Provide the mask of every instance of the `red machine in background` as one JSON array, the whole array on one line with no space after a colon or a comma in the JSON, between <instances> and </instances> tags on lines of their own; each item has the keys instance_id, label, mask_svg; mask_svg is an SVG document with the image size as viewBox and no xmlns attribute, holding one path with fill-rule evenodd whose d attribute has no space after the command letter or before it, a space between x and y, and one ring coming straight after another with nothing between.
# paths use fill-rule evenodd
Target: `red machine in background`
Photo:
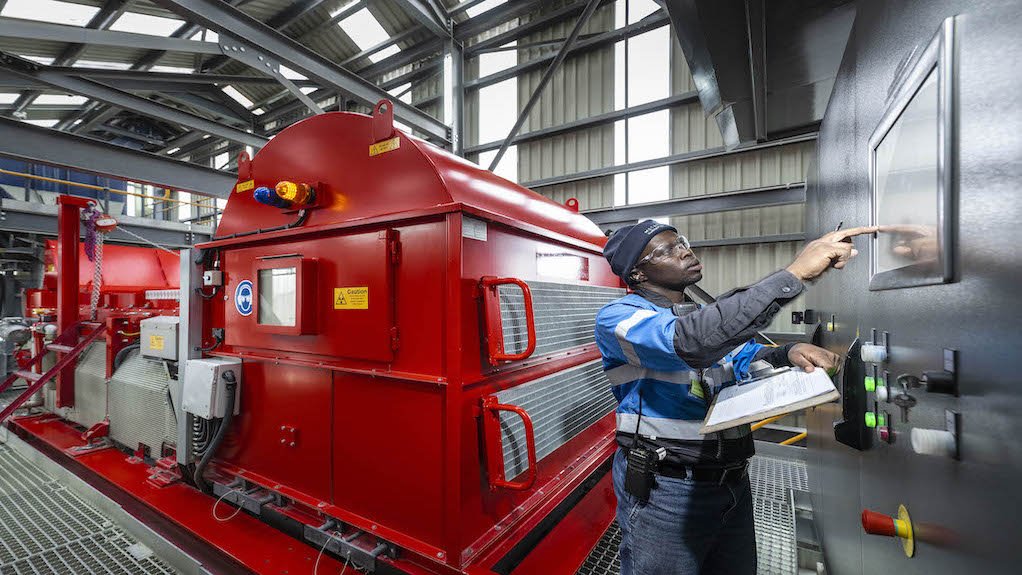
<instances>
[{"instance_id":1,"label":"red machine in background","mask_svg":"<svg viewBox=\"0 0 1022 575\"><path fill-rule=\"evenodd\" d=\"M141 320L158 315L177 315L180 260L179 255L155 248L118 245L106 245L103 251L100 294L95 321L106 324L107 376L113 374L113 361L119 351L138 342ZM44 352L47 339L46 325L57 319L58 285L58 241L46 240L43 257L45 268L42 287L38 289L26 289L23 296L24 317L41 320L34 330L34 356ZM79 244L77 257L78 305L78 317L69 321L91 320L91 299L94 275L94 263L87 258L84 244Z\"/></svg>"},{"instance_id":2,"label":"red machine in background","mask_svg":"<svg viewBox=\"0 0 1022 575\"><path fill-rule=\"evenodd\" d=\"M613 518L614 504L609 472L614 443L614 401L593 340L594 316L601 306L625 293L601 255L604 234L583 216L429 144L395 130L389 102L382 101L371 115L326 113L289 126L252 158L239 158L239 176L215 238L181 265L181 329L174 405L180 432L173 448L178 467L159 461L146 482L107 451L78 458L86 468L188 534L230 558L222 567L277 573L315 557L337 567L346 564L379 573L574 573ZM75 443L53 418L24 417L11 426L55 450ZM225 523L211 523L206 515L217 497L249 512ZM193 430L216 431L199 445ZM168 472L180 472L182 481L166 480Z\"/></svg>"}]
</instances>

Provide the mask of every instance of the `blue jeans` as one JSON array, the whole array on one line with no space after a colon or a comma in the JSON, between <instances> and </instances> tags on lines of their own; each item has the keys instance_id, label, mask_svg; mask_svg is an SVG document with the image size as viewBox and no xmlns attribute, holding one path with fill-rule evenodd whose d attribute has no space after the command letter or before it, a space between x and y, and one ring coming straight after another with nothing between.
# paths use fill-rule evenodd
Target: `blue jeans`
<instances>
[{"instance_id":1,"label":"blue jeans","mask_svg":"<svg viewBox=\"0 0 1022 575\"><path fill-rule=\"evenodd\" d=\"M622 532L622 541L620 547L621 575L755 575L757 564L752 495L748 477L720 485L715 482L704 482L659 476L648 500L644 505L624 490L626 463L624 450L619 447L613 461L613 478L617 501L617 520Z\"/></svg>"}]
</instances>

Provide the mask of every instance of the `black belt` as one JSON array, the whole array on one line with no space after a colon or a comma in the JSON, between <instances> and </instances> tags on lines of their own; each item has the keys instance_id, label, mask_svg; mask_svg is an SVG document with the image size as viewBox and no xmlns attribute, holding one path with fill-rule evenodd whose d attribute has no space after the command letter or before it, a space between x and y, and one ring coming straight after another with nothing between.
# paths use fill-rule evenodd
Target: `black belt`
<instances>
[{"instance_id":1,"label":"black belt","mask_svg":"<svg viewBox=\"0 0 1022 575\"><path fill-rule=\"evenodd\" d=\"M703 482L714 482L720 485L725 483L736 482L746 477L749 462L747 460L737 464L724 467L718 466L709 467L705 466L685 466L661 462L655 474L667 477L686 479Z\"/></svg>"}]
</instances>

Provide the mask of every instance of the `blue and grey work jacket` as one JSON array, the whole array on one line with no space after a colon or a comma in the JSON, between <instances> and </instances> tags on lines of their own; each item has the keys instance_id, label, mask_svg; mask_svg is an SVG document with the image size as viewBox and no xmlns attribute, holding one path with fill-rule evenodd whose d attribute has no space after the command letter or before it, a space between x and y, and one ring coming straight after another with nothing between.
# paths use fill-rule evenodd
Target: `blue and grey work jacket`
<instances>
[{"instance_id":1,"label":"blue and grey work jacket","mask_svg":"<svg viewBox=\"0 0 1022 575\"><path fill-rule=\"evenodd\" d=\"M751 432L747 424L705 437L698 432L706 415L710 400L721 389L746 376L753 362L762 360L775 366L788 365L787 348L769 348L752 341L753 334L766 327L784 304L798 295L803 289L802 283L789 272L781 270L752 285L721 296L716 303L701 307L674 305L664 296L640 289L604 306L597 315L595 333L604 368L618 402L616 413L619 444L629 445L636 429L643 441L668 448L669 458L673 463L714 465L742 461L754 453Z\"/></svg>"}]
</instances>

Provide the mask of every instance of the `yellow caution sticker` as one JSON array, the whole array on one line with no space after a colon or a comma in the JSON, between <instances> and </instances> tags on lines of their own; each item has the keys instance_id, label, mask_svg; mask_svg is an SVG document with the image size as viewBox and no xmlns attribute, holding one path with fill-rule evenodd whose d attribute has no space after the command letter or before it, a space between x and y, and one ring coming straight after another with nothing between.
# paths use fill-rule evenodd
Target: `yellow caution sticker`
<instances>
[{"instance_id":1,"label":"yellow caution sticker","mask_svg":"<svg viewBox=\"0 0 1022 575\"><path fill-rule=\"evenodd\" d=\"M163 336L151 335L149 339L149 348L152 350L164 350L165 339Z\"/></svg>"},{"instance_id":2,"label":"yellow caution sticker","mask_svg":"<svg viewBox=\"0 0 1022 575\"><path fill-rule=\"evenodd\" d=\"M369 156L371 157L375 156L398 149L400 146L400 136L376 143L369 146Z\"/></svg>"},{"instance_id":3,"label":"yellow caution sticker","mask_svg":"<svg viewBox=\"0 0 1022 575\"><path fill-rule=\"evenodd\" d=\"M235 188L235 193L239 193L251 190L255 187L254 184L254 178L246 181L238 183Z\"/></svg>"},{"instance_id":4,"label":"yellow caution sticker","mask_svg":"<svg viewBox=\"0 0 1022 575\"><path fill-rule=\"evenodd\" d=\"M369 309L369 288L365 286L357 287L340 287L334 288L334 309Z\"/></svg>"}]
</instances>

